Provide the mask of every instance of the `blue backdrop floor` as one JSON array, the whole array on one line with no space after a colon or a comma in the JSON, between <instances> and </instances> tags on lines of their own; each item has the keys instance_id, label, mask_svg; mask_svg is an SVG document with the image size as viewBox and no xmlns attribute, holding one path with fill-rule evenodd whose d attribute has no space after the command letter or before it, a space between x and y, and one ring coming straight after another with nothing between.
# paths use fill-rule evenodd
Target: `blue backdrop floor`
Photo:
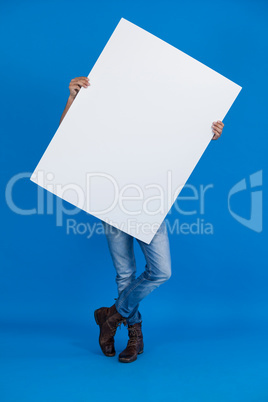
<instances>
[{"instance_id":1,"label":"blue backdrop floor","mask_svg":"<svg viewBox=\"0 0 268 402\"><path fill-rule=\"evenodd\" d=\"M40 401L96 401L102 400L117 401L121 398L125 398L129 401L139 400L144 401L196 401L229 402L233 401L264 402L268 400L268 373L267 369L268 353L267 337L268 329L260 324L246 322L228 323L224 322L210 323L200 323L193 318L193 323L173 320L158 327L156 320L148 316L144 325L145 352L136 361L130 364L118 363L118 354L125 346L127 339L127 329L123 327L116 334L116 344L117 355L111 358L105 357L100 350L98 343L98 328L93 320L83 323L61 323L33 324L5 323L5 332L1 334L1 388L3 393L2 400L7 401L33 402Z\"/></svg>"}]
</instances>

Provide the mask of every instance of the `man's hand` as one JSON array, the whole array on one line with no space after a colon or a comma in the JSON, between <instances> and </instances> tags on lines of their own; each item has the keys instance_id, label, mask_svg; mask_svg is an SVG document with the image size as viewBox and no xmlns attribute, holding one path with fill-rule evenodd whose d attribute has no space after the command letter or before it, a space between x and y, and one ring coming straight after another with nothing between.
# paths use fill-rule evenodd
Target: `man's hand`
<instances>
[{"instance_id":1,"label":"man's hand","mask_svg":"<svg viewBox=\"0 0 268 402\"><path fill-rule=\"evenodd\" d=\"M213 135L212 140L216 140L221 136L224 125L221 121L218 120L217 122L213 122L212 125L212 130L214 134L214 137Z\"/></svg>"},{"instance_id":2,"label":"man's hand","mask_svg":"<svg viewBox=\"0 0 268 402\"><path fill-rule=\"evenodd\" d=\"M60 121L60 125L61 123L68 111L75 98L80 90L82 86L86 88L90 85L88 77L78 77L71 80L69 86L70 94L64 110L61 117Z\"/></svg>"},{"instance_id":3,"label":"man's hand","mask_svg":"<svg viewBox=\"0 0 268 402\"><path fill-rule=\"evenodd\" d=\"M72 79L69 85L70 95L70 97L74 99L76 97L82 86L86 88L90 85L88 77L78 77L73 79Z\"/></svg>"}]
</instances>

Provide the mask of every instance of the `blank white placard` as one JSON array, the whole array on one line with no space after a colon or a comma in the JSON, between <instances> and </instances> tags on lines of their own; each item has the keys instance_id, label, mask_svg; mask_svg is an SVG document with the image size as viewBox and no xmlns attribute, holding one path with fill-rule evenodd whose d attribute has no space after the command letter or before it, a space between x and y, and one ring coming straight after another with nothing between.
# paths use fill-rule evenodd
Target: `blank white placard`
<instances>
[{"instance_id":1,"label":"blank white placard","mask_svg":"<svg viewBox=\"0 0 268 402\"><path fill-rule=\"evenodd\" d=\"M238 85L181 51L132 23L122 18L113 33L88 76L92 86L80 90L64 119L53 137L30 179L37 184L63 199L98 218L149 244L209 143L213 135L211 126L212 122L218 120L222 121L242 88Z\"/></svg>"}]
</instances>

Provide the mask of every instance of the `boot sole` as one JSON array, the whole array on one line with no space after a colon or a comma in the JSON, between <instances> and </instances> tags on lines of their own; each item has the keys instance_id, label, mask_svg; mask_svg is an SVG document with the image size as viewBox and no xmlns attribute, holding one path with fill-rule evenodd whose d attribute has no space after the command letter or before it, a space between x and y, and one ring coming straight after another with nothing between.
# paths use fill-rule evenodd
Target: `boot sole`
<instances>
[{"instance_id":1,"label":"boot sole","mask_svg":"<svg viewBox=\"0 0 268 402\"><path fill-rule=\"evenodd\" d=\"M114 357L116 353L110 354L105 353L102 348L100 342L100 334L99 337L99 344L104 355L108 357ZM94 318L96 322L96 323L100 328L100 324L97 316L98 312L98 309L94 311Z\"/></svg>"},{"instance_id":2,"label":"boot sole","mask_svg":"<svg viewBox=\"0 0 268 402\"><path fill-rule=\"evenodd\" d=\"M123 358L119 358L119 361L125 363L129 363L133 362L137 360L137 356L136 358L132 360L128 360ZM144 350L142 350L138 352L138 355L142 354Z\"/></svg>"}]
</instances>

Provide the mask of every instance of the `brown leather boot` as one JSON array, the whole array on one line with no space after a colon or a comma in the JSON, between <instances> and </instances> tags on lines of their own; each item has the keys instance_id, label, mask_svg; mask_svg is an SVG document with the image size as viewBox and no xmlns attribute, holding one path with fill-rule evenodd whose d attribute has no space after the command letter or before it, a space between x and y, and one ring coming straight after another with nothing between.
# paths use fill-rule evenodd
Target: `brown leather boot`
<instances>
[{"instance_id":1,"label":"brown leather boot","mask_svg":"<svg viewBox=\"0 0 268 402\"><path fill-rule=\"evenodd\" d=\"M94 317L96 322L100 327L99 343L102 351L105 355L110 357L115 355L114 341L114 337L118 326L122 324L126 325L126 320L116 309L114 303L110 308L104 307L97 309L94 313Z\"/></svg>"},{"instance_id":2,"label":"brown leather boot","mask_svg":"<svg viewBox=\"0 0 268 402\"><path fill-rule=\"evenodd\" d=\"M143 341L143 337L141 329L141 323L137 323L133 325L129 325L128 328L129 338L127 346L119 355L119 361L122 362L126 363L135 361L137 359L137 355L143 353L144 344Z\"/></svg>"}]
</instances>

